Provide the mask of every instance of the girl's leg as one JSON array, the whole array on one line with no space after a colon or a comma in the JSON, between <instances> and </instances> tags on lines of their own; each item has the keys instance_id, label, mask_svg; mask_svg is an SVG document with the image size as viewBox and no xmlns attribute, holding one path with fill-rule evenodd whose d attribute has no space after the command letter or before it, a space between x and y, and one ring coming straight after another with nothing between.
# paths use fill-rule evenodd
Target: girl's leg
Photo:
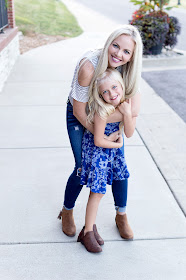
<instances>
[{"instance_id":1,"label":"girl's leg","mask_svg":"<svg viewBox=\"0 0 186 280\"><path fill-rule=\"evenodd\" d=\"M80 179L81 159L82 139L84 131L84 128L79 122L73 115L73 108L72 106L69 102L67 105L67 112L66 116L67 126L68 133L72 149L75 161L75 167L67 182L64 199L64 206L58 217L60 220L62 217L62 229L65 234L71 237L75 235L76 233L76 227L74 222L73 213L73 207L75 206L75 202L83 186L81 185L80 184Z\"/></svg>"},{"instance_id":2,"label":"girl's leg","mask_svg":"<svg viewBox=\"0 0 186 280\"><path fill-rule=\"evenodd\" d=\"M88 251L94 253L98 253L102 251L102 249L100 245L103 245L104 242L101 244L97 238L97 229L95 233L95 222L97 214L98 207L101 199L103 196L103 194L94 193L90 191L89 199L88 200L87 204L85 222L85 226L80 233L77 241L82 243Z\"/></svg>"},{"instance_id":3,"label":"girl's leg","mask_svg":"<svg viewBox=\"0 0 186 280\"><path fill-rule=\"evenodd\" d=\"M120 233L121 237L127 240L132 240L133 238L133 232L128 222L126 212L127 199L128 181L126 178L125 180L117 181L113 181L112 188L113 195L115 203L115 207L117 212L116 217L116 224Z\"/></svg>"},{"instance_id":4,"label":"girl's leg","mask_svg":"<svg viewBox=\"0 0 186 280\"><path fill-rule=\"evenodd\" d=\"M93 231L93 225L95 224L97 213L98 208L100 201L104 195L105 194L94 193L90 191L90 193L86 209L85 224L84 234L85 234L90 231Z\"/></svg>"}]
</instances>

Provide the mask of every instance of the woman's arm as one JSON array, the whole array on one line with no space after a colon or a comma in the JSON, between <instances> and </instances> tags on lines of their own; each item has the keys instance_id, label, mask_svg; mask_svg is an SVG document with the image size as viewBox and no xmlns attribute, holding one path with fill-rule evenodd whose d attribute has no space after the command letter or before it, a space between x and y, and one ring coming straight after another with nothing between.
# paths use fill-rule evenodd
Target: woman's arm
<instances>
[{"instance_id":1,"label":"woman's arm","mask_svg":"<svg viewBox=\"0 0 186 280\"><path fill-rule=\"evenodd\" d=\"M95 113L94 120L94 144L99 147L106 148L118 148L122 147L123 143L122 135L120 135L117 141L118 142L112 142L106 139L105 138L104 136L105 128L107 121L102 119L96 114Z\"/></svg>"},{"instance_id":2,"label":"woman's arm","mask_svg":"<svg viewBox=\"0 0 186 280\"><path fill-rule=\"evenodd\" d=\"M83 126L93 134L94 134L94 128L93 124L90 124L87 120L86 107L87 103L80 102L74 99L73 100L73 114Z\"/></svg>"},{"instance_id":3,"label":"woman's arm","mask_svg":"<svg viewBox=\"0 0 186 280\"><path fill-rule=\"evenodd\" d=\"M141 100L141 96L140 92L136 93L131 99L131 103L132 117L138 117L140 110Z\"/></svg>"},{"instance_id":4,"label":"woman's arm","mask_svg":"<svg viewBox=\"0 0 186 280\"><path fill-rule=\"evenodd\" d=\"M83 126L87 129L92 133L93 133L93 125L92 125L87 122L87 118L86 109L87 103L80 102L74 99L73 100L73 114ZM94 67L90 61L86 61L80 68L78 74L78 82L80 86L84 87L88 87L90 84L94 74ZM88 95L88 92L87 93Z\"/></svg>"},{"instance_id":5,"label":"woman's arm","mask_svg":"<svg viewBox=\"0 0 186 280\"><path fill-rule=\"evenodd\" d=\"M74 99L73 100L73 114L79 121L83 126L93 134L94 134L94 125L87 122L87 118L86 109L87 103L80 102ZM93 77L94 73L94 68L91 62L90 61L86 61L80 68L78 74L78 82L80 85L81 86L85 87L89 86ZM105 139L109 140L110 141L115 141L117 140L119 136L118 135L119 131L113 133L108 136L105 135ZM119 114L122 116L120 113Z\"/></svg>"}]
</instances>

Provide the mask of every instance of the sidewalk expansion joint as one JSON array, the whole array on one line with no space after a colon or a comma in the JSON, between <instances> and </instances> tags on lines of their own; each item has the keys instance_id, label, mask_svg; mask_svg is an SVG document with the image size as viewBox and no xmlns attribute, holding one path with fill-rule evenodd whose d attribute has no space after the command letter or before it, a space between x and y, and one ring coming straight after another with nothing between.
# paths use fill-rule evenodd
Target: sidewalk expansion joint
<instances>
[{"instance_id":1,"label":"sidewalk expansion joint","mask_svg":"<svg viewBox=\"0 0 186 280\"><path fill-rule=\"evenodd\" d=\"M1 108L8 107L66 107L66 104L59 104L61 105L55 104L40 104L36 105L38 104L29 105L25 104L26 105L22 104L24 105L0 105Z\"/></svg>"},{"instance_id":2,"label":"sidewalk expansion joint","mask_svg":"<svg viewBox=\"0 0 186 280\"><path fill-rule=\"evenodd\" d=\"M35 149L33 150L37 149L35 150L40 149L71 149L71 148L70 144L69 146L50 146L42 147L44 146L32 147L0 147L0 150L27 150L31 149L29 150ZM134 145L129 144L125 144L125 147L144 147L144 144L132 144Z\"/></svg>"},{"instance_id":3,"label":"sidewalk expansion joint","mask_svg":"<svg viewBox=\"0 0 186 280\"><path fill-rule=\"evenodd\" d=\"M72 244L79 243L76 240L74 241L58 241L40 242L38 241L34 242L0 242L0 246L4 246L21 245L39 245L56 244ZM113 239L115 240L110 239L108 240L104 240L105 243L114 242L131 242L148 241L161 241L166 240L164 241L171 240L184 240L186 239L186 235L185 237L174 237L156 238L137 238L131 241L123 239L119 240Z\"/></svg>"},{"instance_id":4,"label":"sidewalk expansion joint","mask_svg":"<svg viewBox=\"0 0 186 280\"><path fill-rule=\"evenodd\" d=\"M141 135L137 128L136 129L136 130L139 136L144 144L144 145L149 153L149 154L154 162L158 170L166 183L169 189L178 205L184 216L186 217L186 214L181 204L177 198L169 183L162 172L151 152L144 140Z\"/></svg>"},{"instance_id":5,"label":"sidewalk expansion joint","mask_svg":"<svg viewBox=\"0 0 186 280\"><path fill-rule=\"evenodd\" d=\"M62 149L66 148L65 149L67 148L68 149L72 147L68 146L50 146L46 147L48 146L44 147L40 146L41 147L7 147L1 148L0 146L0 150L25 150L40 149Z\"/></svg>"}]
</instances>

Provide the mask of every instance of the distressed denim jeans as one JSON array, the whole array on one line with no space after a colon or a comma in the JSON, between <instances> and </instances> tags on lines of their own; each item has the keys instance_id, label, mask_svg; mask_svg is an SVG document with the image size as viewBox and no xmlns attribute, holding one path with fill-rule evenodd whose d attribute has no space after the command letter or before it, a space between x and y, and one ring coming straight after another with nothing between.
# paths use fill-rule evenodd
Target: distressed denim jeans
<instances>
[{"instance_id":1,"label":"distressed denim jeans","mask_svg":"<svg viewBox=\"0 0 186 280\"><path fill-rule=\"evenodd\" d=\"M73 108L70 102L68 102L67 105L66 117L67 129L72 149L75 161L75 167L67 182L65 193L64 204L65 209L72 209L75 205L76 200L83 186L80 183L80 171L81 165L82 143L82 139L84 131L84 127L80 123L73 114ZM126 179L121 181L114 180L112 185L112 189L115 205L116 210L121 212L125 212L127 202L127 198L128 180Z\"/></svg>"}]
</instances>

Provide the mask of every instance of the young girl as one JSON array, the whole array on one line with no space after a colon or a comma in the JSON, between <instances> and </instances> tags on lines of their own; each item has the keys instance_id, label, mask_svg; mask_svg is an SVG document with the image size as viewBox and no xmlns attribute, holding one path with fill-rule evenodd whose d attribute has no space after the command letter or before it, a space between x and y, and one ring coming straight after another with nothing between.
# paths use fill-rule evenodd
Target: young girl
<instances>
[{"instance_id":1,"label":"young girl","mask_svg":"<svg viewBox=\"0 0 186 280\"><path fill-rule=\"evenodd\" d=\"M106 192L106 184L112 185L112 180L124 180L128 178L129 174L122 149L123 143L122 132L116 142L112 142L106 139L104 134L108 135L120 129L124 124L124 132L127 137L131 137L135 128L135 119L132 118L131 105L131 100L125 101L125 87L120 73L114 69L108 69L94 81L92 100L93 102L89 103L89 109L90 111L87 118L90 123L94 123L94 136L90 131L86 130L83 137L82 146L82 164L81 179L80 183L90 188L90 195L87 205L85 221L85 226L79 235L78 239L85 247L90 252L101 252L102 250L100 246L103 242L100 236L98 239L94 232L95 223L98 206L101 199ZM122 123L107 123L108 116L114 112L117 107L124 117Z\"/></svg>"},{"instance_id":2,"label":"young girl","mask_svg":"<svg viewBox=\"0 0 186 280\"><path fill-rule=\"evenodd\" d=\"M141 75L142 51L142 42L141 37L137 29L131 25L126 25L114 31L108 38L103 49L92 51L86 54L80 58L76 66L67 105L67 129L75 161L75 167L67 182L63 206L58 217L60 220L62 217L62 231L70 237L76 235L76 228L73 216L73 210L77 198L82 188L80 181L82 139L85 128L94 134L94 126L87 121L86 107L89 98L89 103L90 107L94 107L94 100L92 97L92 86L99 75L105 72L108 67L118 69L122 75L124 81L126 97L131 99L129 105L132 111L132 116L135 120L139 112L140 102L139 83ZM130 239L133 234L127 220L126 210L128 185L127 180L113 180L112 189L115 204L116 214L116 224L122 238L126 239ZM107 121L111 123L122 120L122 115L117 108L109 117ZM119 137L118 130L110 135L104 137L111 141L115 141Z\"/></svg>"}]
</instances>

